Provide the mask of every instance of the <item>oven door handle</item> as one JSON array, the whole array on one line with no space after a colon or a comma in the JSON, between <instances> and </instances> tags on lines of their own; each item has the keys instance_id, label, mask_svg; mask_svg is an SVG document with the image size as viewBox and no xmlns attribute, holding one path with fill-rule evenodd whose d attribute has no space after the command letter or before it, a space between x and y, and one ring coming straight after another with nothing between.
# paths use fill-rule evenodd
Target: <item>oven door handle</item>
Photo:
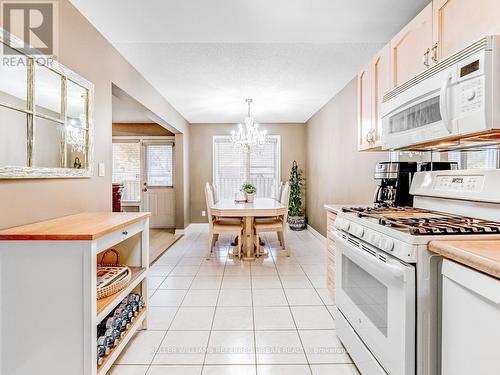
<instances>
[{"instance_id":1,"label":"oven door handle","mask_svg":"<svg viewBox=\"0 0 500 375\"><path fill-rule=\"evenodd\" d=\"M395 260L393 264L383 261L376 257L354 246L346 241L335 232L335 240L343 245L340 251L344 252L346 256L368 270L374 275L378 275L383 279L387 279L389 275L393 279L406 283L407 279L407 273L408 267Z\"/></svg>"}]
</instances>

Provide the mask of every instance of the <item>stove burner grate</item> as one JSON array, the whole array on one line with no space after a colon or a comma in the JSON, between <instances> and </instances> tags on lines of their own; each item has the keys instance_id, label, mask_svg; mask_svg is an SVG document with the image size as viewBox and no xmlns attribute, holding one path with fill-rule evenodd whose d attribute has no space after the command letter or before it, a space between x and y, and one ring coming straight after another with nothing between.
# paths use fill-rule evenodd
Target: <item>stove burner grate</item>
<instances>
[{"instance_id":1,"label":"stove burner grate","mask_svg":"<svg viewBox=\"0 0 500 375\"><path fill-rule=\"evenodd\" d=\"M500 234L500 223L468 217L460 216L434 211L409 207L393 207L389 208L381 207L379 208L353 207L351 208L343 208L343 212L352 213L356 214L359 218L367 218L376 219L380 225L406 230L413 235L454 235L477 234Z\"/></svg>"}]
</instances>

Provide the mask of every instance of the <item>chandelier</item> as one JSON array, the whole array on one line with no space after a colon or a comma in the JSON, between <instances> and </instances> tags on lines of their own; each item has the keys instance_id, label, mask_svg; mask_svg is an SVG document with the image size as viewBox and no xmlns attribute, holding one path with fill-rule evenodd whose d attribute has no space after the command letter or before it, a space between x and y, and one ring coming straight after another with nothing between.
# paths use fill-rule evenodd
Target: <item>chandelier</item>
<instances>
[{"instance_id":1,"label":"chandelier","mask_svg":"<svg viewBox=\"0 0 500 375\"><path fill-rule=\"evenodd\" d=\"M240 123L237 131L233 130L231 132L231 140L235 147L241 148L244 152L249 152L252 148L264 145L267 141L267 130L259 130L259 124L255 123L254 119L251 115L250 109L251 103L254 101L251 99L246 99L246 101L248 108L247 116L244 120L244 125Z\"/></svg>"}]
</instances>

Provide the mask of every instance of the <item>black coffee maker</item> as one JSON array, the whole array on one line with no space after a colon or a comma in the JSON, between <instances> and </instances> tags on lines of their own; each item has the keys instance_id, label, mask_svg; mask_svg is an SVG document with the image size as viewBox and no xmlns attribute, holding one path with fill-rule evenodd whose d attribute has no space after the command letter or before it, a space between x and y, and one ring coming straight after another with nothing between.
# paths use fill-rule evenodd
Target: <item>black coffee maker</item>
<instances>
[{"instance_id":1,"label":"black coffee maker","mask_svg":"<svg viewBox=\"0 0 500 375\"><path fill-rule=\"evenodd\" d=\"M378 180L378 185L375 193L374 202L375 207L396 207L413 206L413 197L409 192L412 179L415 172L417 172L417 162L379 162L376 166L374 179Z\"/></svg>"}]
</instances>

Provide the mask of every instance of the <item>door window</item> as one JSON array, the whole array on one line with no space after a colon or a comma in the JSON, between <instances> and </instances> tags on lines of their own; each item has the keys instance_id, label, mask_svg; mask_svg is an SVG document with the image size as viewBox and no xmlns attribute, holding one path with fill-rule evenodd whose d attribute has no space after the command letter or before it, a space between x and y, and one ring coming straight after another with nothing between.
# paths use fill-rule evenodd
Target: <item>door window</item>
<instances>
[{"instance_id":1,"label":"door window","mask_svg":"<svg viewBox=\"0 0 500 375\"><path fill-rule=\"evenodd\" d=\"M173 186L173 148L171 144L148 144L146 147L146 182L148 186L163 186L169 187Z\"/></svg>"},{"instance_id":2,"label":"door window","mask_svg":"<svg viewBox=\"0 0 500 375\"><path fill-rule=\"evenodd\" d=\"M355 304L379 331L387 338L388 314L388 288L374 277L343 254L342 257L342 288L351 301Z\"/></svg>"}]
</instances>

